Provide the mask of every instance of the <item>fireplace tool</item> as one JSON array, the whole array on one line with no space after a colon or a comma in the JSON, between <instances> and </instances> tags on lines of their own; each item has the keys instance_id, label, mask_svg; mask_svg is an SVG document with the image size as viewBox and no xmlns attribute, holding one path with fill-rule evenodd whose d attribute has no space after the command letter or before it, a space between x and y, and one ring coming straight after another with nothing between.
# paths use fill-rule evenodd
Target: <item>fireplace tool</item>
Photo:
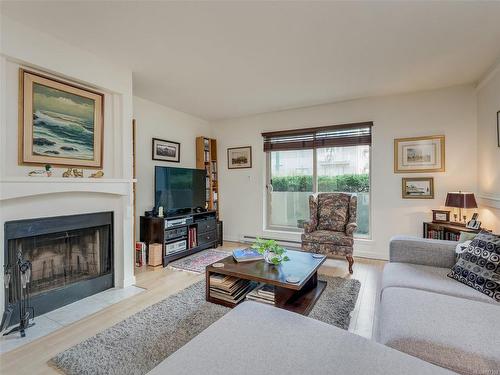
<instances>
[{"instance_id":1,"label":"fireplace tool","mask_svg":"<svg viewBox=\"0 0 500 375\"><path fill-rule=\"evenodd\" d=\"M17 289L16 292L19 297L17 302L18 304L20 317L19 324L3 334L4 336L15 332L19 332L21 337L25 337L25 330L35 324L33 321L34 317L34 309L31 305L30 300L30 286L32 266L30 261L23 258L21 250L18 253L16 266L9 264L5 266L5 276L4 281L7 295L10 295L8 290L11 285ZM14 310L14 304L10 301L3 315L0 327L1 332L4 332L9 326L12 314ZM14 274L18 274L18 279L16 283L13 279ZM18 272L14 272L16 267Z\"/></svg>"}]
</instances>

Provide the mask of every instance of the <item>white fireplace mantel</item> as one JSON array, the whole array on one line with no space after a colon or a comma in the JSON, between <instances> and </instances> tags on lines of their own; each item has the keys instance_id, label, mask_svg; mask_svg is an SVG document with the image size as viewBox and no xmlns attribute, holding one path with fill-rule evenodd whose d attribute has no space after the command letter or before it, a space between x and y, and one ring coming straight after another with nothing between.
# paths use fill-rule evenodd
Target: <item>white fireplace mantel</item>
<instances>
[{"instance_id":1,"label":"white fireplace mantel","mask_svg":"<svg viewBox=\"0 0 500 375\"><path fill-rule=\"evenodd\" d=\"M39 195L70 192L83 192L109 194L125 196L130 195L132 190L132 183L137 181L128 179L90 178L73 178L51 177L13 177L11 178L5 178L0 180L0 201Z\"/></svg>"}]
</instances>

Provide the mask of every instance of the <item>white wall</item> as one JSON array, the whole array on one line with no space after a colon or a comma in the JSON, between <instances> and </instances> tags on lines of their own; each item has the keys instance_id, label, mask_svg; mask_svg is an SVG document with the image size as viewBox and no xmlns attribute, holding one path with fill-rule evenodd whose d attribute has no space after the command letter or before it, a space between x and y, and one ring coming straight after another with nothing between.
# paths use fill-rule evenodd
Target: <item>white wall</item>
<instances>
[{"instance_id":1,"label":"white wall","mask_svg":"<svg viewBox=\"0 0 500 375\"><path fill-rule=\"evenodd\" d=\"M447 191L462 190L475 191L477 183L476 166L476 105L475 92L473 86L460 86L446 89L403 95L363 99L241 118L212 123L218 143L220 166L220 205L226 239L236 240L245 235L264 235L275 238L299 240L300 235L280 232L269 232L264 230L265 154L262 150L261 132L268 131L366 121L373 121L372 174L372 241L356 240L354 254L387 259L389 238L396 234L422 235L422 221L431 219L431 209L442 207ZM433 135L446 135L446 172L425 174L393 174L393 138ZM435 200L402 200L401 195L401 180L402 176L433 176L435 184ZM251 145L253 153L253 169L227 170L226 148Z\"/></svg>"},{"instance_id":2,"label":"white wall","mask_svg":"<svg viewBox=\"0 0 500 375\"><path fill-rule=\"evenodd\" d=\"M132 165L131 159L132 85L132 72L103 60L85 51L0 15L1 30L0 37L0 228L8 220L53 216L100 211L114 211L115 234L114 238L115 258L115 285L121 287L134 283L134 257L131 209L132 202L130 193L120 196L83 192L36 195L29 197L2 200L1 190L14 180L31 186L25 190L36 190L36 183L29 181L24 182L28 171L37 167L19 166L17 161L18 133L18 70L20 66L36 70L93 88L105 94L104 153L104 164L105 178L111 178L110 182L126 184L125 191L131 184ZM54 177L60 177L63 169L54 169ZM3 305L3 288L0 288L0 311ZM0 251L0 265L3 265L3 251ZM0 243L3 243L3 230L0 230ZM54 192L58 183L54 180ZM0 278L3 285L3 271ZM85 171L86 176L91 172Z\"/></svg>"},{"instance_id":3,"label":"white wall","mask_svg":"<svg viewBox=\"0 0 500 375\"><path fill-rule=\"evenodd\" d=\"M196 144L195 137L200 136L211 136L212 131L207 121L185 113L174 110L138 97L133 97L134 117L136 121L136 176L137 180L136 191L136 215L137 221L136 234L139 239L139 216L144 214L144 210L150 210L154 204L154 165L175 167L196 168ZM180 163L165 162L152 160L152 138L159 138L180 143Z\"/></svg>"},{"instance_id":4,"label":"white wall","mask_svg":"<svg viewBox=\"0 0 500 375\"><path fill-rule=\"evenodd\" d=\"M500 149L497 143L497 112L500 111L500 65L478 86L477 97L478 148L478 181L479 199L482 206L480 210L480 219L485 227L499 234L500 230Z\"/></svg>"}]
</instances>

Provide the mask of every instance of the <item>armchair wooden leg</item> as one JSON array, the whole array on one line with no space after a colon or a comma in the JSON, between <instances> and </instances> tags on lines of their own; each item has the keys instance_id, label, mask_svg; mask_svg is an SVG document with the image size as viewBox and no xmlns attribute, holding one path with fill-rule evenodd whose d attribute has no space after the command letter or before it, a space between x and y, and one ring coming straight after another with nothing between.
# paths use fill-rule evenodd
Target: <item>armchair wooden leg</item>
<instances>
[{"instance_id":1,"label":"armchair wooden leg","mask_svg":"<svg viewBox=\"0 0 500 375\"><path fill-rule=\"evenodd\" d=\"M352 269L354 262L354 260L352 256L346 256L347 262L348 260L349 273L352 274L353 274L353 267Z\"/></svg>"}]
</instances>

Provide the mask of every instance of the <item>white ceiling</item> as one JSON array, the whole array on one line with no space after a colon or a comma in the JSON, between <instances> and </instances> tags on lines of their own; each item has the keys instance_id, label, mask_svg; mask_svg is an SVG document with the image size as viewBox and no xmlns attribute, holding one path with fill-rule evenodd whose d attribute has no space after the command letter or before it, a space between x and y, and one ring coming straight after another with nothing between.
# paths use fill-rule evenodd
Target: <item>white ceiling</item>
<instances>
[{"instance_id":1,"label":"white ceiling","mask_svg":"<svg viewBox=\"0 0 500 375\"><path fill-rule=\"evenodd\" d=\"M207 119L213 120L363 97L415 91L475 82L492 66L500 54L500 2L200 2L104 2L76 1L60 2L35 1L31 2L2 2L5 15L134 70L134 95Z\"/></svg>"}]
</instances>

